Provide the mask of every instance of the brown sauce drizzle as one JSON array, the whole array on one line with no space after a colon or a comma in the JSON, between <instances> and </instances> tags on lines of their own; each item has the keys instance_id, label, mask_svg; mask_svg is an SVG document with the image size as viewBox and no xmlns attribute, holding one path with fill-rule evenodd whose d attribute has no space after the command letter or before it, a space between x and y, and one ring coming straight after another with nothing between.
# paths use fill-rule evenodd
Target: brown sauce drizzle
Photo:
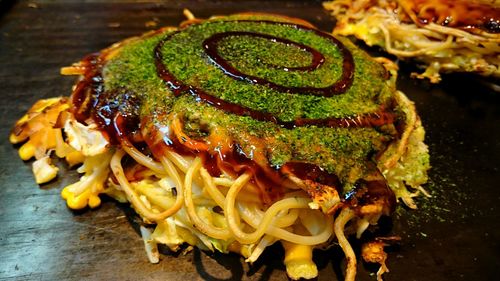
<instances>
[{"instance_id":1,"label":"brown sauce drizzle","mask_svg":"<svg viewBox=\"0 0 500 281\"><path fill-rule=\"evenodd\" d=\"M314 125L320 127L340 127L344 128L353 127L374 127L381 126L394 123L396 117L394 113L389 112L382 110L378 112L369 113L352 117L336 118L314 119L300 118L295 120L294 122L282 123L286 128L291 128L297 126Z\"/></svg>"},{"instance_id":2,"label":"brown sauce drizzle","mask_svg":"<svg viewBox=\"0 0 500 281\"><path fill-rule=\"evenodd\" d=\"M474 3L468 0L408 0L403 3L411 8L416 15L420 24L427 24L432 22L446 26L464 29L481 29L491 33L500 33L500 8L480 3Z\"/></svg>"},{"instance_id":3,"label":"brown sauce drizzle","mask_svg":"<svg viewBox=\"0 0 500 281\"><path fill-rule=\"evenodd\" d=\"M86 68L86 72L77 84L71 96L72 109L71 110L78 122L87 123L89 117L101 128L109 142L116 145L125 136L135 139L138 135L139 125L139 117L138 110L140 103L134 94L126 91L122 92L118 89L113 91L105 91L101 70L103 66L102 55L96 54L91 54L82 60L81 64ZM119 123L123 123L121 131L115 128L116 119L119 114L122 116Z\"/></svg>"},{"instance_id":4,"label":"brown sauce drizzle","mask_svg":"<svg viewBox=\"0 0 500 281\"><path fill-rule=\"evenodd\" d=\"M79 64L85 68L85 74L81 77L71 95L72 112L78 121L83 122L90 116L90 110L94 107L98 97L104 90L101 72L102 66L102 60L100 54L95 53L87 56Z\"/></svg>"},{"instance_id":5,"label":"brown sauce drizzle","mask_svg":"<svg viewBox=\"0 0 500 281\"><path fill-rule=\"evenodd\" d=\"M151 124L151 120L144 119L140 125L148 136L144 138L148 146L157 157L164 155L166 150L171 150L181 155L194 157L199 156L202 160L204 168L208 171L211 176L217 177L223 174L223 172L228 174L235 178L247 171L252 174L251 182L257 186L260 190L260 196L263 203L269 204L282 197L284 193L283 182L286 178L277 170L269 166L261 166L255 161L246 155L237 143L233 143L228 147L213 151L208 150L202 151L191 149L179 141L177 137L169 129L165 130L160 130L155 125ZM120 130L121 126L117 124L116 129Z\"/></svg>"},{"instance_id":6,"label":"brown sauce drizzle","mask_svg":"<svg viewBox=\"0 0 500 281\"><path fill-rule=\"evenodd\" d=\"M341 186L339 178L335 175L329 173L320 167L314 164L302 162L287 162L281 169L291 173L297 177L303 180L310 180L317 183L324 185L330 186L339 189ZM341 190L336 190L340 193L341 193Z\"/></svg>"}]
</instances>

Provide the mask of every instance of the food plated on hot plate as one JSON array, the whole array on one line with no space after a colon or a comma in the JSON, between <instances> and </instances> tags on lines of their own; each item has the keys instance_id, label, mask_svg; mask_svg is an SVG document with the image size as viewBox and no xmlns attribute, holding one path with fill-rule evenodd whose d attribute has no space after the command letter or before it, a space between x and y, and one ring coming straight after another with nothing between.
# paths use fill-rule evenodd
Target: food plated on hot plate
<instances>
[{"instance_id":1,"label":"food plated on hot plate","mask_svg":"<svg viewBox=\"0 0 500 281\"><path fill-rule=\"evenodd\" d=\"M62 74L79 76L70 97L60 97L38 101L16 124L10 137L11 143L24 143L18 151L23 160L34 157L33 170L37 183L47 183L57 175L58 169L51 162L51 156L63 157L71 166L80 165L77 171L83 174L79 181L64 188L61 193L70 208L77 209L98 207L103 194L122 202L129 202L146 224L141 229L150 261L159 262L157 244L165 244L175 252L185 243L207 250L239 253L249 262L256 261L266 247L278 242L284 246L286 271L292 279L316 277L318 271L312 259L313 248L325 248L334 243L339 243L347 258L346 280L354 280L356 272L356 257L347 239L348 235L360 236L383 215L390 215L399 201L414 209L413 197L427 180L429 161L423 128L412 102L395 88L396 68L385 59L373 59L346 39L332 36L301 20L275 15L248 13L202 20L191 18L178 28L168 27L119 42L62 70ZM367 243L363 249L365 261L380 263L379 278L385 271L384 237Z\"/></svg>"}]
</instances>

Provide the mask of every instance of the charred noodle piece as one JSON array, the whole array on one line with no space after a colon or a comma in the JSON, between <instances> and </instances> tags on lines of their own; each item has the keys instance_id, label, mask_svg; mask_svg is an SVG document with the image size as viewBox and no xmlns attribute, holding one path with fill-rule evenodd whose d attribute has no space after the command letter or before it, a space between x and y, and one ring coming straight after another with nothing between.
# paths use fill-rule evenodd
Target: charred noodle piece
<instances>
[{"instance_id":1,"label":"charred noodle piece","mask_svg":"<svg viewBox=\"0 0 500 281\"><path fill-rule=\"evenodd\" d=\"M500 77L500 59L498 55L500 51L500 5L498 1L460 0L379 0L372 1L362 0L347 1L342 0L324 2L324 7L332 13L337 19L337 24L333 33L344 36L352 35L364 41L371 46L375 45L384 48L387 52L396 56L401 59L414 59L425 69L423 73L413 75L418 78L427 78L434 83L441 81L440 73L457 72L470 72L485 76Z\"/></svg>"},{"instance_id":2,"label":"charred noodle piece","mask_svg":"<svg viewBox=\"0 0 500 281\"><path fill-rule=\"evenodd\" d=\"M11 136L12 143L27 142L20 149L21 158L26 160L33 156L47 162L52 151L72 164L84 162L78 171L84 174L80 181L63 189L62 195L70 208L97 207L100 203L99 194L107 194L122 202L128 201L147 224L154 225L153 229L141 228L150 262L158 262L157 243L164 244L175 252L183 242L207 250L240 253L250 262L256 261L266 247L278 241L284 244L287 273L293 279L314 278L318 271L312 259L313 249L337 240L346 254L348 262L346 280L355 280L356 258L345 234L356 232L359 236L382 215L390 215L398 198L415 207L406 184L418 190L425 181L428 164L427 148L423 142L424 133L412 103L395 89L396 67L386 60L374 60L346 40L323 33L304 21L274 15L245 14L201 20L188 15L190 19L178 28L166 28L120 42L69 67L61 69L63 74L80 75L70 99L63 98L40 101L16 125ZM39 164L37 170L47 173L44 181L54 176L57 171ZM41 132L50 132L54 137L43 138Z\"/></svg>"}]
</instances>

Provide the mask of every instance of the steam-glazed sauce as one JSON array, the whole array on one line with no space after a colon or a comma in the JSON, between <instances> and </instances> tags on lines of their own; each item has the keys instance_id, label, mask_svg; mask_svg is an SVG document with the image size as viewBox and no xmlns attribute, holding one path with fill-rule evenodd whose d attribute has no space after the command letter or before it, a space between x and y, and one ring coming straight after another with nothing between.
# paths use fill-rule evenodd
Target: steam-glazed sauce
<instances>
[{"instance_id":1,"label":"steam-glazed sauce","mask_svg":"<svg viewBox=\"0 0 500 281\"><path fill-rule=\"evenodd\" d=\"M405 0L403 5L409 8L415 13L422 24L426 24L432 22L446 26L467 29L473 29L478 28L493 33L500 33L500 8L468 0Z\"/></svg>"},{"instance_id":2,"label":"steam-glazed sauce","mask_svg":"<svg viewBox=\"0 0 500 281\"><path fill-rule=\"evenodd\" d=\"M121 138L129 138L134 139L138 135L139 125L139 111L140 103L134 93L123 91L116 89L108 91L104 91L104 83L102 75L102 66L103 68L102 56L98 54L93 54L86 57L81 63L86 70L85 74L77 84L71 97L71 101L73 106L72 111L78 121L85 123L87 119L91 118L103 131L111 143L117 144ZM119 122L120 129L115 128Z\"/></svg>"},{"instance_id":3,"label":"steam-glazed sauce","mask_svg":"<svg viewBox=\"0 0 500 281\"><path fill-rule=\"evenodd\" d=\"M102 68L102 60L100 54L91 54L84 58L79 64L86 69L85 74L81 77L72 93L71 102L73 106L72 110L77 120L82 122L90 116L91 109L94 107L98 97L104 90L101 72Z\"/></svg>"}]
</instances>

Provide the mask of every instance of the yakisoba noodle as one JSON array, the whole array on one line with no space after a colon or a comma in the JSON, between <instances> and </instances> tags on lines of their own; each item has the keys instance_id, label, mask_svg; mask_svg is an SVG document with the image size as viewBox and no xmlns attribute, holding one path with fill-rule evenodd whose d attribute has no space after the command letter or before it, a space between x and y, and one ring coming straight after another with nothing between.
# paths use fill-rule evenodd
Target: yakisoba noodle
<instances>
[{"instance_id":1,"label":"yakisoba noodle","mask_svg":"<svg viewBox=\"0 0 500 281\"><path fill-rule=\"evenodd\" d=\"M368 1L363 0L351 1L337 0L324 3L324 7L332 12L338 21L333 33L340 35L353 35L371 45L381 46L389 53L403 59L413 58L425 67L425 72L414 75L419 78L428 78L433 82L440 82L440 72L471 72L486 76L500 77L500 60L498 56L500 49L500 5L499 1L433 0L390 0Z\"/></svg>"},{"instance_id":2,"label":"yakisoba noodle","mask_svg":"<svg viewBox=\"0 0 500 281\"><path fill-rule=\"evenodd\" d=\"M249 262L255 262L267 247L279 241L284 246L286 271L292 279L316 277L319 271L312 260L312 251L338 241L347 258L346 280L355 280L356 258L346 234L356 233L358 237L382 215L390 215L398 198L411 208L416 208L412 198L424 190L419 186L427 181L426 171L429 167L427 148L423 142L424 132L412 103L401 93L395 90L395 66L386 60L371 58L346 40L323 33L304 21L275 15L242 14L205 20L191 19L178 28L166 28L120 42L69 67L61 69L63 74L81 75L70 98L57 98L39 101L16 124L10 137L12 143L24 143L18 151L23 160L35 157L33 169L37 183L46 183L56 176L57 168L49 161L52 154L66 159L69 165L81 164L77 171L83 174L79 181L64 188L61 194L71 209L99 206L101 193L123 202L129 202L146 224L141 230L150 262L159 262L158 242L176 251L185 243L207 250L240 253ZM386 270L382 239L363 246L363 256L367 261L380 263L379 278Z\"/></svg>"}]
</instances>

